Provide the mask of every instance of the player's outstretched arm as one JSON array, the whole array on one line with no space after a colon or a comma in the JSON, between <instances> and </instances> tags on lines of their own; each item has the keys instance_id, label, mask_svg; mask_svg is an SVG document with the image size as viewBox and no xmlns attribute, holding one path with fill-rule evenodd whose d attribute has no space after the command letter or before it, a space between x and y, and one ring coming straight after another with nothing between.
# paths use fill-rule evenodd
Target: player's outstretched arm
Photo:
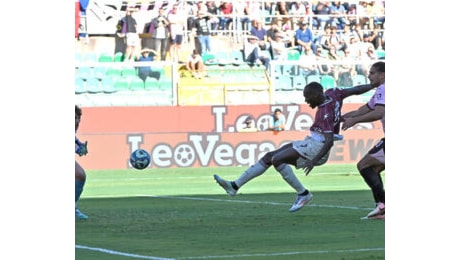
<instances>
[{"instance_id":1,"label":"player's outstretched arm","mask_svg":"<svg viewBox=\"0 0 460 260\"><path fill-rule=\"evenodd\" d=\"M368 84L364 85L360 85L349 88L343 89L346 91L347 95L347 97L353 95L359 95L369 91L370 90L374 88L372 85Z\"/></svg>"}]
</instances>

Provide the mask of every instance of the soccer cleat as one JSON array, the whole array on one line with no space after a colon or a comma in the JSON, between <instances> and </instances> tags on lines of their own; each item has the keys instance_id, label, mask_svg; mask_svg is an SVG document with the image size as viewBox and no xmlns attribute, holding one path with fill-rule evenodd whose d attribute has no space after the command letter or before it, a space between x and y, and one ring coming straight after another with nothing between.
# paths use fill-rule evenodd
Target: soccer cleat
<instances>
[{"instance_id":1,"label":"soccer cleat","mask_svg":"<svg viewBox=\"0 0 460 260\"><path fill-rule=\"evenodd\" d=\"M88 216L82 213L79 209L75 209L75 214L76 218L85 220L88 219Z\"/></svg>"},{"instance_id":2,"label":"soccer cleat","mask_svg":"<svg viewBox=\"0 0 460 260\"><path fill-rule=\"evenodd\" d=\"M289 210L290 212L294 212L299 210L307 204L312 199L313 195L311 192L306 195L302 196L303 195L298 195L294 203L290 209Z\"/></svg>"},{"instance_id":3,"label":"soccer cleat","mask_svg":"<svg viewBox=\"0 0 460 260\"><path fill-rule=\"evenodd\" d=\"M237 192L238 191L234 189L230 181L227 181L221 178L216 174L214 174L214 178L219 185L231 196L235 196Z\"/></svg>"},{"instance_id":4,"label":"soccer cleat","mask_svg":"<svg viewBox=\"0 0 460 260\"><path fill-rule=\"evenodd\" d=\"M369 213L368 214L368 215L360 219L385 219L385 207L384 203L379 202L378 204L377 202L376 208Z\"/></svg>"}]
</instances>

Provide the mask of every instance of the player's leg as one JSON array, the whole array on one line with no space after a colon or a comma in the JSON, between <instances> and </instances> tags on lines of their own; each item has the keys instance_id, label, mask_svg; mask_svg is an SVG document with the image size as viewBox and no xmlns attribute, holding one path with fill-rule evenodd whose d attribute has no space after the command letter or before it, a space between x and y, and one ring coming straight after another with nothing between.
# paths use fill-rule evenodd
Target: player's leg
<instances>
[{"instance_id":1,"label":"player's leg","mask_svg":"<svg viewBox=\"0 0 460 260\"><path fill-rule=\"evenodd\" d=\"M294 212L300 209L305 205L311 200L313 196L302 184L296 176L293 171L290 165L296 165L296 162L299 157L299 153L293 148L291 143L290 146L280 152L275 153L272 158L272 163L276 170L281 174L283 178L297 193L297 197L289 211Z\"/></svg>"},{"instance_id":2,"label":"player's leg","mask_svg":"<svg viewBox=\"0 0 460 260\"><path fill-rule=\"evenodd\" d=\"M259 161L252 165L243 172L235 181L231 181L225 180L216 174L215 173L214 178L219 185L226 190L227 193L232 196L236 195L238 189L248 182L254 178L259 176L263 174L272 164L272 156L277 152L289 148L290 144L288 144L276 150L266 153Z\"/></svg>"},{"instance_id":3,"label":"player's leg","mask_svg":"<svg viewBox=\"0 0 460 260\"><path fill-rule=\"evenodd\" d=\"M77 206L77 204L79 200L83 190L85 184L86 178L86 174L84 170L76 160L75 162L75 209L76 217L80 218L81 219L87 219L88 217L84 214L80 212Z\"/></svg>"},{"instance_id":4,"label":"player's leg","mask_svg":"<svg viewBox=\"0 0 460 260\"><path fill-rule=\"evenodd\" d=\"M385 168L384 140L382 139L358 162L357 166L360 173L363 178L367 184L371 189L375 203L376 203L376 208L369 213L365 218L380 218L384 217L385 213L385 194L384 185L380 174Z\"/></svg>"}]
</instances>

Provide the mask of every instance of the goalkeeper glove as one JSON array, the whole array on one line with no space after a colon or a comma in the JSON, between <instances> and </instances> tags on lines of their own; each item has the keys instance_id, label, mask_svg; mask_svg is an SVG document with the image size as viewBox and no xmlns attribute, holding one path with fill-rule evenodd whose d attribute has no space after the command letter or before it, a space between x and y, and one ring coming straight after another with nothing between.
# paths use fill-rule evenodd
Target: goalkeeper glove
<instances>
[{"instance_id":1,"label":"goalkeeper glove","mask_svg":"<svg viewBox=\"0 0 460 260\"><path fill-rule=\"evenodd\" d=\"M77 152L78 152L79 156L82 156L87 154L88 152L87 143L88 143L86 140L85 142L81 144Z\"/></svg>"}]
</instances>

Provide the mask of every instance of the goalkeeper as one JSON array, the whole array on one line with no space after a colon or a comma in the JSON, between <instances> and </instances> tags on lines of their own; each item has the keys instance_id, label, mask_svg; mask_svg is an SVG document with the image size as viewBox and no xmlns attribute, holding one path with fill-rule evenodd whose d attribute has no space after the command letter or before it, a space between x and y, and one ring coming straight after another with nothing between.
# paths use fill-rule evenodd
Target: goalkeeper
<instances>
[{"instance_id":1,"label":"goalkeeper","mask_svg":"<svg viewBox=\"0 0 460 260\"><path fill-rule=\"evenodd\" d=\"M77 203L83 190L85 183L86 179L86 175L85 171L79 163L75 160L75 212L76 218L81 219L85 219L89 218L78 209ZM87 141L81 142L75 135L75 153L80 156L84 156L88 153L87 146ZM77 132L80 122L82 114L82 110L79 106L75 105L75 133Z\"/></svg>"}]
</instances>

